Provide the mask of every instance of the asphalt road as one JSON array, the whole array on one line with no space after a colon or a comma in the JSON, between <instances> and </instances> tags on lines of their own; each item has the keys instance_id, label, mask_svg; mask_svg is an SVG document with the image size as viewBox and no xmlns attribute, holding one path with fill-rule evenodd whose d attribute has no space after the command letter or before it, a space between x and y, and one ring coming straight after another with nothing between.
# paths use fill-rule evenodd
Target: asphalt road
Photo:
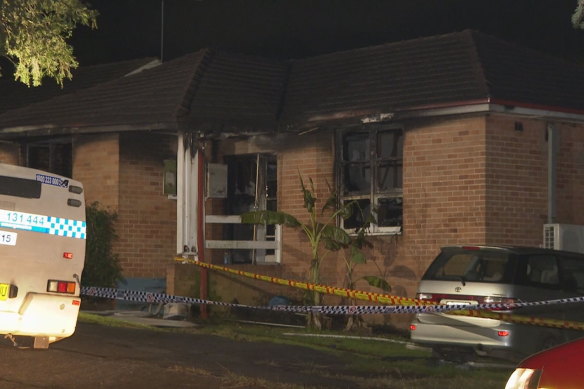
<instances>
[{"instance_id":1,"label":"asphalt road","mask_svg":"<svg viewBox=\"0 0 584 389\"><path fill-rule=\"evenodd\" d=\"M4 340L0 346L0 388L114 388L119 389L138 388L290 388L286 384L308 387L352 388L356 382L343 380L338 373L343 367L343 362L333 356L301 347L270 343L238 341L214 336L143 329L110 327L93 324L79 323L73 337L52 344L48 350L17 349Z\"/></svg>"}]
</instances>

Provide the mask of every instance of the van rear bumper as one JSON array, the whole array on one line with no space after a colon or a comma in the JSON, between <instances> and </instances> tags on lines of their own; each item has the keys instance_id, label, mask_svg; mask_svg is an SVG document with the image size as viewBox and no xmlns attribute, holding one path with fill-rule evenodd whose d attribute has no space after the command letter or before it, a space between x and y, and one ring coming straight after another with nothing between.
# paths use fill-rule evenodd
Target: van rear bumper
<instances>
[{"instance_id":1,"label":"van rear bumper","mask_svg":"<svg viewBox=\"0 0 584 389\"><path fill-rule=\"evenodd\" d=\"M8 311L2 311L2 302L0 302L0 333L24 336L43 336L55 338L61 338L70 336L74 333L80 306L80 298L76 296L65 296L34 293L28 293L24 299L18 312Z\"/></svg>"},{"instance_id":2,"label":"van rear bumper","mask_svg":"<svg viewBox=\"0 0 584 389\"><path fill-rule=\"evenodd\" d=\"M414 343L418 343L428 345L453 345L473 347L508 348L512 346L514 337L512 324L502 323L498 327L462 326L457 326L434 324L423 323L415 321L411 324L415 325L415 330L411 331L411 339ZM501 331L507 331L505 336L501 336L504 332Z\"/></svg>"}]
</instances>

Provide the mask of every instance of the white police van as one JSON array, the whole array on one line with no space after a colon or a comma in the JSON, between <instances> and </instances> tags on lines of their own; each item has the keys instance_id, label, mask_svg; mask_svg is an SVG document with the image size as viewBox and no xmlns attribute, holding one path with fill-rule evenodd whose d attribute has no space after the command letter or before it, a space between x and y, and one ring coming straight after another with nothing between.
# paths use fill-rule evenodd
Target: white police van
<instances>
[{"instance_id":1,"label":"white police van","mask_svg":"<svg viewBox=\"0 0 584 389\"><path fill-rule=\"evenodd\" d=\"M20 336L31 337L35 348L47 348L50 343L68 337L74 333L80 306L80 279L84 264L86 235L85 204L82 184L71 179L42 171L0 163L0 332L13 340Z\"/></svg>"}]
</instances>

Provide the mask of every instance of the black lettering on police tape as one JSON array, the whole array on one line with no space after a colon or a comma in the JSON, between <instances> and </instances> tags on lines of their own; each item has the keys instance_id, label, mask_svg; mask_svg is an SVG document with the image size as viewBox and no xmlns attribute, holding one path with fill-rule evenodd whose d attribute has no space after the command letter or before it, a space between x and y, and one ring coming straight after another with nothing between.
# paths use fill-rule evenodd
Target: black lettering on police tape
<instances>
[{"instance_id":1,"label":"black lettering on police tape","mask_svg":"<svg viewBox=\"0 0 584 389\"><path fill-rule=\"evenodd\" d=\"M266 310L274 310L305 313L310 312L332 314L343 314L347 315L360 314L417 313L428 313L445 312L461 310L479 310L506 309L533 306L584 302L584 297L576 297L542 301L507 304L480 304L472 306L460 304L454 305L425 305L421 306L401 305L390 305L372 306L368 305L352 306L252 306L214 301L181 296L173 296L160 293L152 293L141 291L134 291L111 288L81 287L81 294L90 296L149 303L168 302L180 302L198 304L203 304Z\"/></svg>"}]
</instances>

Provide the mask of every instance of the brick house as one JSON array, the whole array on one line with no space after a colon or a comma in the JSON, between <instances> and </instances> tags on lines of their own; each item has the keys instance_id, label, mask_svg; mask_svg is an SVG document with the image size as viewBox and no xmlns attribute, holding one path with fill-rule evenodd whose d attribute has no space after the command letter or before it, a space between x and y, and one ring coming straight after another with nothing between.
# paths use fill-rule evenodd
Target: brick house
<instances>
[{"instance_id":1,"label":"brick house","mask_svg":"<svg viewBox=\"0 0 584 389\"><path fill-rule=\"evenodd\" d=\"M358 201L362 208L376 210L377 223L370 226L373 248L368 253L368 263L357 267L358 274L385 275L397 295L413 296L420 277L441 246L451 244L542 245L542 225L549 222L584 224L584 75L584 68L472 31L468 31L327 54L308 59L279 61L205 49L128 77L119 78L0 114L0 162L25 164L20 150L39 140L71 145L72 176L85 183L87 202L97 201L119 213L117 250L127 277L132 280L166 279L168 293L184 293L178 282L186 267L172 264L174 255L201 247L199 217L237 214L253 207L279 209L305 219L298 174L313 180L318 198L326 198L330 182L344 201ZM204 249L205 260L292 279L305 279L310 247L297 230L283 228L279 253L263 250ZM205 224L206 241L270 235L273 231L230 225ZM327 257L321 271L324 284L344 285L345 269L340 255ZM225 301L238 296L243 303L266 303L256 295L247 302L236 283L217 292ZM173 173L164 162L177 161L177 196L164 191L164 176ZM360 222L354 218L340 222L348 229ZM201 188L202 176L207 178L207 190ZM403 324L404 319L396 316L394 323Z\"/></svg>"}]
</instances>

